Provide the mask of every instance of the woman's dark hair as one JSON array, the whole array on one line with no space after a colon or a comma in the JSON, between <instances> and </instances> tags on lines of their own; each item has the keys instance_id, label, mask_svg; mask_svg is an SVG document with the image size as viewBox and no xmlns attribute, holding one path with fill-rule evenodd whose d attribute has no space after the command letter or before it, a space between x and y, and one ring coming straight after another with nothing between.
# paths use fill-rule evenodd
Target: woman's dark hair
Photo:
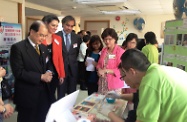
<instances>
[{"instance_id":1,"label":"woman's dark hair","mask_svg":"<svg viewBox=\"0 0 187 122\"><path fill-rule=\"evenodd\" d=\"M90 36L89 35L85 35L84 37L83 35L83 42L88 42L90 40Z\"/></svg>"},{"instance_id":2,"label":"woman's dark hair","mask_svg":"<svg viewBox=\"0 0 187 122\"><path fill-rule=\"evenodd\" d=\"M76 22L73 16L69 15L67 16L65 16L62 20L62 24L64 24L70 21L74 21L74 27Z\"/></svg>"},{"instance_id":3,"label":"woman's dark hair","mask_svg":"<svg viewBox=\"0 0 187 122\"><path fill-rule=\"evenodd\" d=\"M104 37L105 38L108 36L110 36L115 39L115 43L117 43L118 39L118 36L116 32L113 28L106 28L101 35L101 36L104 41Z\"/></svg>"},{"instance_id":4,"label":"woman's dark hair","mask_svg":"<svg viewBox=\"0 0 187 122\"><path fill-rule=\"evenodd\" d=\"M138 38L137 34L133 33L129 33L127 37L126 36L126 40L124 40L124 42L122 44L123 47L126 48L128 43L129 42L133 40L133 39L137 40L135 41L138 42Z\"/></svg>"},{"instance_id":5,"label":"woman's dark hair","mask_svg":"<svg viewBox=\"0 0 187 122\"><path fill-rule=\"evenodd\" d=\"M145 40L146 40L146 44L150 44L149 43L153 45L156 44L158 44L158 42L157 42L155 33L151 32L147 32L144 36Z\"/></svg>"},{"instance_id":6,"label":"woman's dark hair","mask_svg":"<svg viewBox=\"0 0 187 122\"><path fill-rule=\"evenodd\" d=\"M49 14L51 15L47 15L42 18L42 21L47 24L51 23L53 20L57 20L59 23L59 20L57 16L53 14Z\"/></svg>"},{"instance_id":7,"label":"woman's dark hair","mask_svg":"<svg viewBox=\"0 0 187 122\"><path fill-rule=\"evenodd\" d=\"M141 51L142 49L146 44L145 45L145 40L143 39L137 39L139 40L137 44L137 49Z\"/></svg>"},{"instance_id":8,"label":"woman's dark hair","mask_svg":"<svg viewBox=\"0 0 187 122\"><path fill-rule=\"evenodd\" d=\"M129 49L123 53L121 57L121 64L124 69L128 71L131 68L144 72L147 71L148 68L151 64L145 55L140 51L136 49Z\"/></svg>"},{"instance_id":9,"label":"woman's dark hair","mask_svg":"<svg viewBox=\"0 0 187 122\"><path fill-rule=\"evenodd\" d=\"M88 50L92 52L93 50L94 52L94 48L92 46L94 42L99 42L100 44L99 50L101 51L103 47L103 44L100 37L97 35L93 35L93 37L92 35L89 43Z\"/></svg>"}]
</instances>

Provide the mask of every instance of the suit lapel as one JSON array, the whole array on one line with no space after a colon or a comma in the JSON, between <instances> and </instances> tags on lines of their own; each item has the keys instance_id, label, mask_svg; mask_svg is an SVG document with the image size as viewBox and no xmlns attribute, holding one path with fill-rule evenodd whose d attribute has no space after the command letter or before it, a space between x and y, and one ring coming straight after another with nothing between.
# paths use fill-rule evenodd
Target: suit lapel
<instances>
[{"instance_id":1,"label":"suit lapel","mask_svg":"<svg viewBox=\"0 0 187 122\"><path fill-rule=\"evenodd\" d=\"M71 32L71 43L70 50L74 48L73 45L74 45L76 40L75 39L75 38Z\"/></svg>"},{"instance_id":2,"label":"suit lapel","mask_svg":"<svg viewBox=\"0 0 187 122\"><path fill-rule=\"evenodd\" d=\"M42 45L39 45L41 53L41 55L40 55L42 59L41 58L42 61L44 73L46 70L46 64L47 52L46 53L47 49L45 49L44 45L40 44Z\"/></svg>"},{"instance_id":3,"label":"suit lapel","mask_svg":"<svg viewBox=\"0 0 187 122\"><path fill-rule=\"evenodd\" d=\"M34 48L30 43L28 39L24 40L26 41L26 48L27 52L30 57L30 58L33 62L34 64L41 73L43 73L42 67L39 61L38 60L38 55L35 50Z\"/></svg>"}]
</instances>

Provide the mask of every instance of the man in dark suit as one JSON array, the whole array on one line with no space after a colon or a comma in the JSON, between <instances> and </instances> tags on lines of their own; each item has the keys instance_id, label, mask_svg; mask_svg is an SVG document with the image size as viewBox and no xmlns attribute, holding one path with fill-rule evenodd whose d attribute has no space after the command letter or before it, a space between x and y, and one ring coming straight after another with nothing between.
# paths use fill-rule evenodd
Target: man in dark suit
<instances>
[{"instance_id":1,"label":"man in dark suit","mask_svg":"<svg viewBox=\"0 0 187 122\"><path fill-rule=\"evenodd\" d=\"M79 51L80 43L81 41L79 37L74 33L72 33L73 28L75 25L75 19L71 16L67 16L62 19L62 24L63 30L58 32L57 35L61 36L63 41L62 42L63 47L62 49L64 62L65 72L65 76L66 74L63 84L59 86L58 91L58 99L59 99L65 96L66 93L69 94L75 91L76 89L77 78L78 72L78 65L77 58Z\"/></svg>"},{"instance_id":2,"label":"man in dark suit","mask_svg":"<svg viewBox=\"0 0 187 122\"><path fill-rule=\"evenodd\" d=\"M48 32L46 28L44 23L40 21L36 21L30 26L30 30L28 38L13 45L12 45L11 49L10 58L10 62L14 77L15 77L15 90L14 103L16 104L16 108L18 112L17 122L45 122L45 118L47 113L50 106L50 93L48 85L52 78L52 73L48 71L46 73L47 51L47 50L45 46L40 43L46 38Z\"/></svg>"}]
</instances>

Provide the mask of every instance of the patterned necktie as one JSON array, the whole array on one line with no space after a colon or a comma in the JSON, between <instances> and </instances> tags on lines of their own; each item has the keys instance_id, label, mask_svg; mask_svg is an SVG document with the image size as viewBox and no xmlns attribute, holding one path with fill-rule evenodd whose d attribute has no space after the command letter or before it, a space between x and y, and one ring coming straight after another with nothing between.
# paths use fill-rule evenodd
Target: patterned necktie
<instances>
[{"instance_id":1,"label":"patterned necktie","mask_svg":"<svg viewBox=\"0 0 187 122\"><path fill-rule=\"evenodd\" d=\"M40 52L37 44L35 47L35 49L38 54L39 56L40 54Z\"/></svg>"},{"instance_id":2,"label":"patterned necktie","mask_svg":"<svg viewBox=\"0 0 187 122\"><path fill-rule=\"evenodd\" d=\"M68 34L66 34L66 48L68 52L70 48L70 42L68 36Z\"/></svg>"}]
</instances>

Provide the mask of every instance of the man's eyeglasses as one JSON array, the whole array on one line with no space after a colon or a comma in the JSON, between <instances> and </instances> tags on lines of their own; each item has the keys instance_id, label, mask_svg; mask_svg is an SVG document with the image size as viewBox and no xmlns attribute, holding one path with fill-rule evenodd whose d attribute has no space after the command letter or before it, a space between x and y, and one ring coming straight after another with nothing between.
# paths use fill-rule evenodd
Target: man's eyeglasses
<instances>
[{"instance_id":1,"label":"man's eyeglasses","mask_svg":"<svg viewBox=\"0 0 187 122\"><path fill-rule=\"evenodd\" d=\"M68 27L69 27L73 28L74 26L75 25L64 24Z\"/></svg>"},{"instance_id":2,"label":"man's eyeglasses","mask_svg":"<svg viewBox=\"0 0 187 122\"><path fill-rule=\"evenodd\" d=\"M42 38L46 37L45 38L49 35L45 35L40 33L41 34L38 33L36 34L40 37L44 37Z\"/></svg>"},{"instance_id":3,"label":"man's eyeglasses","mask_svg":"<svg viewBox=\"0 0 187 122\"><path fill-rule=\"evenodd\" d=\"M121 75L120 79L123 80L124 80L124 77L126 77L126 73L122 66L122 65L121 63L118 67L120 70Z\"/></svg>"}]
</instances>

